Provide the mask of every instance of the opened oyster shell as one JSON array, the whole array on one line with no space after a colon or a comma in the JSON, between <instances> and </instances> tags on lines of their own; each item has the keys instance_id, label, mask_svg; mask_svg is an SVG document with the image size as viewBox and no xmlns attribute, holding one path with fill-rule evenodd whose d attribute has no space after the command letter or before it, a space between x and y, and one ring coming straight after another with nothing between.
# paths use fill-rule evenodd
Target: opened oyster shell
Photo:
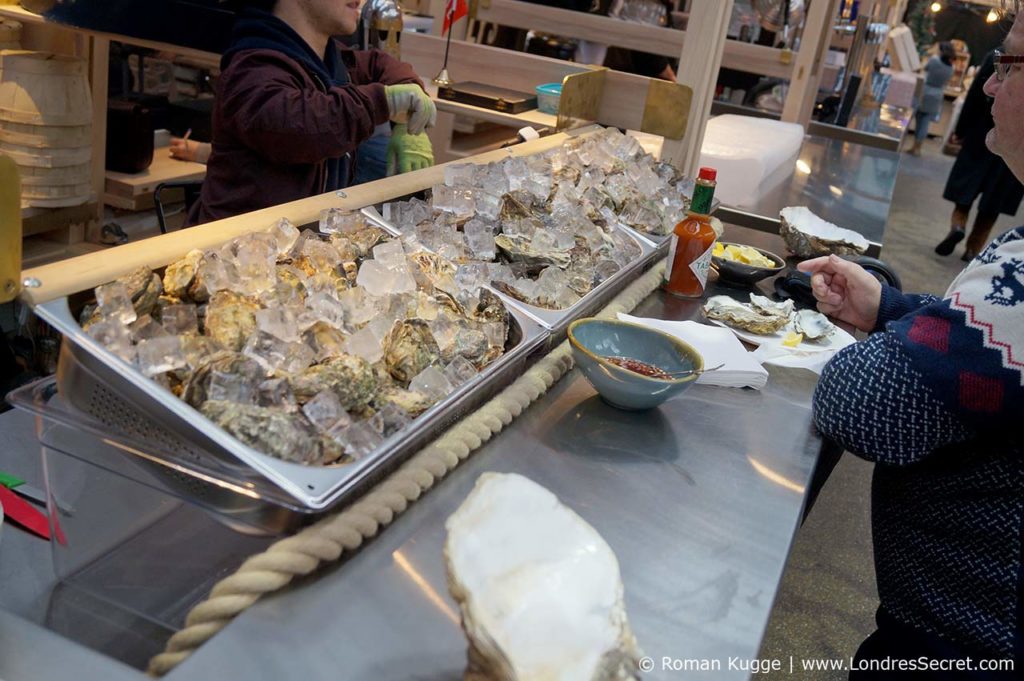
<instances>
[{"instance_id":1,"label":"opened oyster shell","mask_svg":"<svg viewBox=\"0 0 1024 681\"><path fill-rule=\"evenodd\" d=\"M709 298L702 309L708 319L721 321L729 325L759 334L771 334L783 328L789 321L793 301L789 301L788 311L783 307L774 307L769 306L757 307L740 302L730 297L721 295Z\"/></svg>"},{"instance_id":2,"label":"opened oyster shell","mask_svg":"<svg viewBox=\"0 0 1024 681\"><path fill-rule=\"evenodd\" d=\"M805 207L787 207L780 210L780 234L791 251L797 256L806 258L832 254L842 255L861 254L865 253L870 245L867 239L857 232L839 227L822 219Z\"/></svg>"},{"instance_id":3,"label":"opened oyster shell","mask_svg":"<svg viewBox=\"0 0 1024 681\"><path fill-rule=\"evenodd\" d=\"M445 557L450 593L460 605L464 630L469 640L468 678L508 681L551 679L589 681L638 679L639 650L626 615L619 565L610 547L593 528L546 489L521 475L488 473L481 475L471 493L446 523Z\"/></svg>"},{"instance_id":4,"label":"opened oyster shell","mask_svg":"<svg viewBox=\"0 0 1024 681\"><path fill-rule=\"evenodd\" d=\"M795 330L803 335L805 339L814 340L826 338L832 334L835 329L835 325L823 314L814 310L807 309L803 309L796 312L793 316L793 321Z\"/></svg>"}]
</instances>

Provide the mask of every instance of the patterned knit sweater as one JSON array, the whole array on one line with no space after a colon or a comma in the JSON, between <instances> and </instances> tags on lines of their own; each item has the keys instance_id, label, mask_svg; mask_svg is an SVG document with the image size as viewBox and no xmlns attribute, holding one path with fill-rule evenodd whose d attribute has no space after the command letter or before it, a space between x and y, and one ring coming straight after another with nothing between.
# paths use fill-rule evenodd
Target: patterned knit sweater
<instances>
[{"instance_id":1,"label":"patterned knit sweater","mask_svg":"<svg viewBox=\"0 0 1024 681\"><path fill-rule=\"evenodd\" d=\"M873 482L872 525L878 587L882 608L895 619L957 650L1024 661L1024 565L1022 561L1024 511L1024 230L1022 226L999 237L955 279L944 297L906 295L884 286L878 324L868 339L844 349L825 367L814 397L815 421L820 431L856 455L876 463Z\"/></svg>"}]
</instances>

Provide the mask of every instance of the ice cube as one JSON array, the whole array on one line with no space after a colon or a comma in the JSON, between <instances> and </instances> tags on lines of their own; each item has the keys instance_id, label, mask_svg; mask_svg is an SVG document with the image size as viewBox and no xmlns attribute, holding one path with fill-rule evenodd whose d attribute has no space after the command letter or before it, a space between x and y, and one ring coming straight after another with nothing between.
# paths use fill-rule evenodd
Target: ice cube
<instances>
[{"instance_id":1,"label":"ice cube","mask_svg":"<svg viewBox=\"0 0 1024 681\"><path fill-rule=\"evenodd\" d=\"M289 381L285 378L271 378L261 382L258 387L258 406L281 408L289 412L297 410L297 403Z\"/></svg>"},{"instance_id":2,"label":"ice cube","mask_svg":"<svg viewBox=\"0 0 1024 681\"><path fill-rule=\"evenodd\" d=\"M386 206L389 212L391 222L404 232L411 231L419 224L432 218L433 212L429 204L419 199L414 198L408 201L392 203Z\"/></svg>"},{"instance_id":3,"label":"ice cube","mask_svg":"<svg viewBox=\"0 0 1024 681\"><path fill-rule=\"evenodd\" d=\"M379 297L368 294L365 289L358 287L342 292L339 297L341 308L347 321L346 328L355 329L365 325L381 312L383 300Z\"/></svg>"},{"instance_id":4,"label":"ice cube","mask_svg":"<svg viewBox=\"0 0 1024 681\"><path fill-rule=\"evenodd\" d=\"M375 332L368 326L367 326L348 337L345 346L345 352L354 355L361 357L371 364L378 362L383 356L383 351L381 340Z\"/></svg>"},{"instance_id":5,"label":"ice cube","mask_svg":"<svg viewBox=\"0 0 1024 681\"><path fill-rule=\"evenodd\" d=\"M480 220L475 219L468 221L464 227L464 234L466 246L472 256L479 260L493 260L496 256L496 250L493 227Z\"/></svg>"},{"instance_id":6,"label":"ice cube","mask_svg":"<svg viewBox=\"0 0 1024 681\"><path fill-rule=\"evenodd\" d=\"M243 404L256 404L260 380L255 377L246 374L230 373L213 370L210 374L210 381L206 391L209 400L225 401Z\"/></svg>"},{"instance_id":7,"label":"ice cube","mask_svg":"<svg viewBox=\"0 0 1024 681\"><path fill-rule=\"evenodd\" d=\"M196 280L201 281L209 296L221 290L231 289L235 278L233 265L229 270L220 252L214 251L206 251L197 268Z\"/></svg>"},{"instance_id":8,"label":"ice cube","mask_svg":"<svg viewBox=\"0 0 1024 681\"><path fill-rule=\"evenodd\" d=\"M347 316L347 305L327 293L316 293L306 298L306 307L314 321L322 320L338 328L344 328ZM342 299L352 293L351 289L340 294Z\"/></svg>"},{"instance_id":9,"label":"ice cube","mask_svg":"<svg viewBox=\"0 0 1024 681\"><path fill-rule=\"evenodd\" d=\"M262 330L258 330L249 337L242 352L256 361L269 373L298 373L312 364L315 358L315 353L309 346L303 343L284 341Z\"/></svg>"},{"instance_id":10,"label":"ice cube","mask_svg":"<svg viewBox=\"0 0 1024 681\"><path fill-rule=\"evenodd\" d=\"M350 234L358 231L368 224L366 217L361 212L334 208L329 208L322 211L319 220L319 231L328 234Z\"/></svg>"},{"instance_id":11,"label":"ice cube","mask_svg":"<svg viewBox=\"0 0 1024 681\"><path fill-rule=\"evenodd\" d=\"M358 270L357 285L364 288L368 294L379 296L411 292L416 290L415 282L407 267L402 270L392 270L375 260L365 260Z\"/></svg>"},{"instance_id":12,"label":"ice cube","mask_svg":"<svg viewBox=\"0 0 1024 681\"><path fill-rule=\"evenodd\" d=\"M136 350L132 342L132 337L128 328L118 320L108 320L104 319L88 326L87 333L109 351L128 362L134 362L136 354Z\"/></svg>"},{"instance_id":13,"label":"ice cube","mask_svg":"<svg viewBox=\"0 0 1024 681\"><path fill-rule=\"evenodd\" d=\"M460 290L474 291L485 285L489 282L489 277L488 268L486 263L470 263L457 266L455 278L456 284Z\"/></svg>"},{"instance_id":14,"label":"ice cube","mask_svg":"<svg viewBox=\"0 0 1024 681\"><path fill-rule=\"evenodd\" d=\"M346 412L342 406L338 397L332 390L323 390L317 394L302 407L302 412L312 424L322 431L328 431L339 421Z\"/></svg>"},{"instance_id":15,"label":"ice cube","mask_svg":"<svg viewBox=\"0 0 1024 681\"><path fill-rule=\"evenodd\" d=\"M424 395L434 402L441 400L454 389L445 374L436 366L429 366L414 377L409 384L409 390L420 393Z\"/></svg>"},{"instance_id":16,"label":"ice cube","mask_svg":"<svg viewBox=\"0 0 1024 681\"><path fill-rule=\"evenodd\" d=\"M390 240L373 247L373 259L390 269L396 270L400 270L407 267L406 253L400 240Z\"/></svg>"},{"instance_id":17,"label":"ice cube","mask_svg":"<svg viewBox=\"0 0 1024 681\"><path fill-rule=\"evenodd\" d=\"M182 348L181 339L176 336L164 336L143 341L136 346L137 358L137 363L143 374L150 377L187 366L187 360Z\"/></svg>"},{"instance_id":18,"label":"ice cube","mask_svg":"<svg viewBox=\"0 0 1024 681\"><path fill-rule=\"evenodd\" d=\"M147 314L140 317L128 327L131 333L133 339L137 342L163 336L170 335L166 329L160 324L153 320L151 316Z\"/></svg>"},{"instance_id":19,"label":"ice cube","mask_svg":"<svg viewBox=\"0 0 1024 681\"><path fill-rule=\"evenodd\" d=\"M359 421L343 429L333 429L328 433L344 446L346 454L358 459L369 454L381 444L383 437L368 421Z\"/></svg>"},{"instance_id":20,"label":"ice cube","mask_svg":"<svg viewBox=\"0 0 1024 681\"><path fill-rule=\"evenodd\" d=\"M265 244L249 239L237 245L236 257L235 261L242 291L253 294L273 287L276 282L275 253L268 253Z\"/></svg>"},{"instance_id":21,"label":"ice cube","mask_svg":"<svg viewBox=\"0 0 1024 681\"><path fill-rule=\"evenodd\" d=\"M459 331L459 327L446 317L439 316L434 320L427 323L437 343L442 354L448 354L450 350L454 347L457 335Z\"/></svg>"},{"instance_id":22,"label":"ice cube","mask_svg":"<svg viewBox=\"0 0 1024 681\"><path fill-rule=\"evenodd\" d=\"M137 314L132 304L127 288L123 283L116 281L96 287L95 292L98 305L98 313L104 318L124 324L129 324L137 320Z\"/></svg>"},{"instance_id":23,"label":"ice cube","mask_svg":"<svg viewBox=\"0 0 1024 681\"><path fill-rule=\"evenodd\" d=\"M435 209L449 212L459 217L471 217L475 211L475 206L472 190L461 188L454 188L443 185L435 185L432 189L432 205Z\"/></svg>"},{"instance_id":24,"label":"ice cube","mask_svg":"<svg viewBox=\"0 0 1024 681\"><path fill-rule=\"evenodd\" d=\"M297 317L294 311L285 307L256 310L255 315L257 328L270 334L282 340L291 342L300 340L299 330L297 323Z\"/></svg>"},{"instance_id":25,"label":"ice cube","mask_svg":"<svg viewBox=\"0 0 1024 681\"><path fill-rule=\"evenodd\" d=\"M299 237L300 233L298 229L286 218L282 218L273 225L270 230L270 234L274 236L277 246L276 250L278 255L283 255L287 253L292 249Z\"/></svg>"},{"instance_id":26,"label":"ice cube","mask_svg":"<svg viewBox=\"0 0 1024 681\"><path fill-rule=\"evenodd\" d=\"M489 347L497 347L504 348L506 341L507 329L505 325L500 322L488 322L481 325L484 333L487 338Z\"/></svg>"},{"instance_id":27,"label":"ice cube","mask_svg":"<svg viewBox=\"0 0 1024 681\"><path fill-rule=\"evenodd\" d=\"M404 410L393 404L387 404L380 410L376 416L379 416L383 426L382 436L388 437L406 426L412 420L409 414Z\"/></svg>"},{"instance_id":28,"label":"ice cube","mask_svg":"<svg viewBox=\"0 0 1024 681\"><path fill-rule=\"evenodd\" d=\"M191 304L182 304L180 305L169 305L162 308L161 313L161 317L162 325L170 335L182 335L191 333L194 334L198 333L198 326L197 309L195 305Z\"/></svg>"},{"instance_id":29,"label":"ice cube","mask_svg":"<svg viewBox=\"0 0 1024 681\"><path fill-rule=\"evenodd\" d=\"M478 189L474 192L474 203L477 215L483 217L494 220L498 218L500 213L501 197L499 194L495 194L490 191L488 186L488 190Z\"/></svg>"},{"instance_id":30,"label":"ice cube","mask_svg":"<svg viewBox=\"0 0 1024 681\"><path fill-rule=\"evenodd\" d=\"M477 370L473 364L462 356L458 356L446 366L443 373L445 377L454 388L459 386L476 376Z\"/></svg>"}]
</instances>

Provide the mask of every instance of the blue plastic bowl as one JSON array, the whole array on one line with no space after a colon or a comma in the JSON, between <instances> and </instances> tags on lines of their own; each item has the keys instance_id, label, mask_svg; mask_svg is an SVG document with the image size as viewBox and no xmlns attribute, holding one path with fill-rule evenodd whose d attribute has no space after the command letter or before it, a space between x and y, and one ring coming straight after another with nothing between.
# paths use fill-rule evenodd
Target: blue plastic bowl
<instances>
[{"instance_id":1,"label":"blue plastic bowl","mask_svg":"<svg viewBox=\"0 0 1024 681\"><path fill-rule=\"evenodd\" d=\"M536 86L535 90L538 98L538 110L552 115L557 115L562 87L562 83L550 83Z\"/></svg>"},{"instance_id":2,"label":"blue plastic bowl","mask_svg":"<svg viewBox=\"0 0 1024 681\"><path fill-rule=\"evenodd\" d=\"M627 410L643 410L652 408L684 390L695 382L697 374L669 380L652 378L624 369L602 358L609 356L629 357L658 367L668 372L703 369L703 358L693 347L670 335L632 323L594 318L576 320L568 327L568 335L576 365L603 399L612 406Z\"/></svg>"}]
</instances>

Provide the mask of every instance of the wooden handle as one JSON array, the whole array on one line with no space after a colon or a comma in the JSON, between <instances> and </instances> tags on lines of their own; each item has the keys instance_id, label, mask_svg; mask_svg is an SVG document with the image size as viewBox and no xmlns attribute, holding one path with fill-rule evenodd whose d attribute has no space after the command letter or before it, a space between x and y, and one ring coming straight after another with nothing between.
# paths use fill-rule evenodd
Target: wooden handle
<instances>
[{"instance_id":1,"label":"wooden handle","mask_svg":"<svg viewBox=\"0 0 1024 681\"><path fill-rule=\"evenodd\" d=\"M512 156L529 156L560 146L566 139L596 132L600 126L588 126L574 131L553 135L529 142L441 165L347 188L344 198L333 192L272 207L92 253L67 259L26 271L23 277L38 280L39 286L22 290L21 298L30 305L37 305L82 291L110 281L142 265L157 269L181 258L191 250L218 247L229 240L248 233L267 230L281 218L286 218L298 226L317 222L322 211L329 208L353 210L406 196L444 182L444 168L448 165L471 163L484 164Z\"/></svg>"},{"instance_id":2,"label":"wooden handle","mask_svg":"<svg viewBox=\"0 0 1024 681\"><path fill-rule=\"evenodd\" d=\"M7 155L0 155L0 304L14 299L19 289L22 246L22 229L20 199L20 185L16 163Z\"/></svg>"}]
</instances>

